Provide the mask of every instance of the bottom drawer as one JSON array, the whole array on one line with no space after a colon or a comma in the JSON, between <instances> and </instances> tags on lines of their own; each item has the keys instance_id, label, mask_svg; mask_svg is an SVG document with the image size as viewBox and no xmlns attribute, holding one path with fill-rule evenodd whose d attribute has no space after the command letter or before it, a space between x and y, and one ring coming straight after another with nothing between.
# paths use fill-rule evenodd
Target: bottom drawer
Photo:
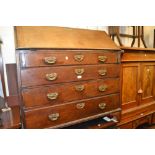
<instances>
[{"instance_id":1,"label":"bottom drawer","mask_svg":"<svg viewBox=\"0 0 155 155\"><path fill-rule=\"evenodd\" d=\"M139 127L139 126L144 124L147 123L150 125L151 125L152 115L147 115L149 116L146 116L134 121L133 124L133 128L135 128Z\"/></svg>"},{"instance_id":2,"label":"bottom drawer","mask_svg":"<svg viewBox=\"0 0 155 155\"><path fill-rule=\"evenodd\" d=\"M51 127L56 128L64 126L69 125L88 120L90 119L89 117L97 118L98 117L104 115L104 113L110 111L120 108L119 94L113 94L115 95L110 95L102 97L93 98L93 99L84 100L80 102L74 102L66 104L60 106L42 108L38 109L30 110L25 111L25 127L28 128L49 128Z\"/></svg>"},{"instance_id":3,"label":"bottom drawer","mask_svg":"<svg viewBox=\"0 0 155 155\"><path fill-rule=\"evenodd\" d=\"M119 126L120 129L132 129L133 128L133 124L134 123L130 122Z\"/></svg>"},{"instance_id":4,"label":"bottom drawer","mask_svg":"<svg viewBox=\"0 0 155 155\"><path fill-rule=\"evenodd\" d=\"M111 129L116 128L117 123L120 119L121 111L117 112L111 113L102 117L95 119L85 122L70 126L63 128L66 129ZM107 121L104 119L108 117L111 120Z\"/></svg>"}]
</instances>

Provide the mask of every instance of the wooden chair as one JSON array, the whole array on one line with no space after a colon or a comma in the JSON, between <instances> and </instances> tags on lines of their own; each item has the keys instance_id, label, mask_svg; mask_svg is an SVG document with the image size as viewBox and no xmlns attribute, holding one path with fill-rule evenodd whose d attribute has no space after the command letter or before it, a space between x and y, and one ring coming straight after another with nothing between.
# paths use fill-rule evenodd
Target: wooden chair
<instances>
[{"instance_id":1,"label":"wooden chair","mask_svg":"<svg viewBox=\"0 0 155 155\"><path fill-rule=\"evenodd\" d=\"M132 27L133 31L132 29L132 34L124 34L120 33L120 26L110 26L108 27L109 35L112 39L114 42L114 38L116 37L118 41L120 46L123 46L121 39L121 37L123 37L132 38L133 40L131 44L131 47L133 47L135 43L136 39L138 39L138 43L137 47L140 47L140 42L142 41L144 47L147 48L144 38L144 27L142 26L129 26Z\"/></svg>"}]
</instances>

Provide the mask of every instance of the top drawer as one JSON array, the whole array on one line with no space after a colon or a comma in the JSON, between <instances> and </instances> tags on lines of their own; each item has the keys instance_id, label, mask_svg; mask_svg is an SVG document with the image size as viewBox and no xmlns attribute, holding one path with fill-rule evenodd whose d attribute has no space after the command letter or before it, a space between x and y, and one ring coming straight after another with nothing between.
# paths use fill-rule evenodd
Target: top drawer
<instances>
[{"instance_id":1,"label":"top drawer","mask_svg":"<svg viewBox=\"0 0 155 155\"><path fill-rule=\"evenodd\" d=\"M151 52L152 53L147 52L139 51L126 52L125 50L125 53L123 53L121 61L124 62L135 62L140 61L138 62L151 61L155 61L155 53Z\"/></svg>"},{"instance_id":2,"label":"top drawer","mask_svg":"<svg viewBox=\"0 0 155 155\"><path fill-rule=\"evenodd\" d=\"M106 63L118 63L118 52L101 50L34 50L36 51L28 50L20 50L21 52L20 59L22 68L23 67L30 67L49 66L68 65L94 64L96 64L101 63L99 64Z\"/></svg>"}]
</instances>

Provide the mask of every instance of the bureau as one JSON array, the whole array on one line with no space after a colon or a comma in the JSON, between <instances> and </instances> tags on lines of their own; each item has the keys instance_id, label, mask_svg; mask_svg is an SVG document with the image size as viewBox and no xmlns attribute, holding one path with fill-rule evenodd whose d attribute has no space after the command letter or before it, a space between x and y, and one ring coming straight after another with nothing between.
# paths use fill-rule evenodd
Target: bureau
<instances>
[{"instance_id":1,"label":"bureau","mask_svg":"<svg viewBox=\"0 0 155 155\"><path fill-rule=\"evenodd\" d=\"M127 48L123 47L124 52L122 55L122 60L121 58L122 66L122 116L121 121L118 126L121 128L136 128L140 125L144 124L145 123L150 124L154 123L153 118L153 113L155 113L155 49L135 48Z\"/></svg>"},{"instance_id":2,"label":"bureau","mask_svg":"<svg viewBox=\"0 0 155 155\"><path fill-rule=\"evenodd\" d=\"M104 119L106 115L109 118L111 122L119 122L120 118L121 105L120 92L120 55L121 51L110 39L103 31L84 30L52 27L16 27L17 45L16 51L17 57L18 82L20 103L21 117L23 128L69 128L70 126L79 125L83 123L99 119ZM37 35L44 35L44 40L37 40L35 31L37 31ZM100 128L101 124L97 124L94 128ZM64 38L64 33L66 34L65 41L60 39ZM46 40L46 37L51 38L53 40Z\"/></svg>"}]
</instances>

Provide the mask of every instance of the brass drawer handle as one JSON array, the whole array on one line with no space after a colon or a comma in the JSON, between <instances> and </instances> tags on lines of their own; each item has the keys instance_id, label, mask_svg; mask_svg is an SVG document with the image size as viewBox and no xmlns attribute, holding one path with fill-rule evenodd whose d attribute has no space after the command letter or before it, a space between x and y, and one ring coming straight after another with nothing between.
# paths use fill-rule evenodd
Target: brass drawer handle
<instances>
[{"instance_id":1,"label":"brass drawer handle","mask_svg":"<svg viewBox=\"0 0 155 155\"><path fill-rule=\"evenodd\" d=\"M106 107L106 103L101 103L98 105L101 110L105 109Z\"/></svg>"},{"instance_id":2,"label":"brass drawer handle","mask_svg":"<svg viewBox=\"0 0 155 155\"><path fill-rule=\"evenodd\" d=\"M78 103L77 105L76 103L76 108L79 109L83 109L85 107L85 103Z\"/></svg>"},{"instance_id":3,"label":"brass drawer handle","mask_svg":"<svg viewBox=\"0 0 155 155\"><path fill-rule=\"evenodd\" d=\"M74 87L76 88L75 89L80 92L84 90L85 88L85 86L83 85L78 85Z\"/></svg>"},{"instance_id":4,"label":"brass drawer handle","mask_svg":"<svg viewBox=\"0 0 155 155\"><path fill-rule=\"evenodd\" d=\"M56 63L56 57L45 57L44 59L45 63L49 64L53 64Z\"/></svg>"},{"instance_id":5,"label":"brass drawer handle","mask_svg":"<svg viewBox=\"0 0 155 155\"><path fill-rule=\"evenodd\" d=\"M98 88L100 92L102 92L106 91L107 87L106 85L100 85Z\"/></svg>"},{"instance_id":6,"label":"brass drawer handle","mask_svg":"<svg viewBox=\"0 0 155 155\"><path fill-rule=\"evenodd\" d=\"M82 68L80 69L75 69L75 73L78 75L82 75L84 73L84 69Z\"/></svg>"},{"instance_id":7,"label":"brass drawer handle","mask_svg":"<svg viewBox=\"0 0 155 155\"><path fill-rule=\"evenodd\" d=\"M58 93L56 91L55 93L51 93L47 94L47 98L51 100L53 100L57 99L58 95Z\"/></svg>"},{"instance_id":8,"label":"brass drawer handle","mask_svg":"<svg viewBox=\"0 0 155 155\"><path fill-rule=\"evenodd\" d=\"M101 62L105 62L107 60L107 56L98 56L98 60Z\"/></svg>"},{"instance_id":9,"label":"brass drawer handle","mask_svg":"<svg viewBox=\"0 0 155 155\"><path fill-rule=\"evenodd\" d=\"M78 54L80 55L76 55L75 54L74 59L79 62L83 61L84 57L84 55Z\"/></svg>"},{"instance_id":10,"label":"brass drawer handle","mask_svg":"<svg viewBox=\"0 0 155 155\"><path fill-rule=\"evenodd\" d=\"M105 69L100 69L102 70L98 70L99 75L104 76L107 74L107 70Z\"/></svg>"},{"instance_id":11,"label":"brass drawer handle","mask_svg":"<svg viewBox=\"0 0 155 155\"><path fill-rule=\"evenodd\" d=\"M59 116L60 116L59 113L52 113L54 114L50 114L48 117L51 121L55 121L58 120Z\"/></svg>"},{"instance_id":12,"label":"brass drawer handle","mask_svg":"<svg viewBox=\"0 0 155 155\"><path fill-rule=\"evenodd\" d=\"M49 73L51 74L46 74L46 79L50 81L52 81L56 80L57 76L57 73Z\"/></svg>"}]
</instances>

